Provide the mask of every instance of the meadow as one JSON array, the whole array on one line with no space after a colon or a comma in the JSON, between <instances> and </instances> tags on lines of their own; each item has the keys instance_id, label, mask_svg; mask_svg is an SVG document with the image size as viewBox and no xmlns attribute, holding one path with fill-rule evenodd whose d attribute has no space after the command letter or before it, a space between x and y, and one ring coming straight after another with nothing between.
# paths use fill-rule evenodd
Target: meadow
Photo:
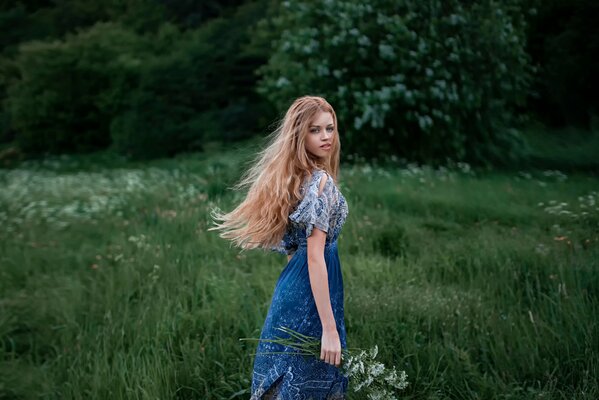
<instances>
[{"instance_id":1,"label":"meadow","mask_svg":"<svg viewBox=\"0 0 599 400\"><path fill-rule=\"evenodd\" d=\"M209 228L211 207L230 210L243 194L229 190L243 170L253 147L242 146L135 164L113 156L66 156L26 162L14 169L0 169L0 399L248 399L255 342L238 340L243 337L259 337L277 277L287 262L284 256L270 251L238 251ZM356 158L352 164L342 165L339 186L349 203L349 217L338 242L345 289L345 314L349 347L369 348L377 343L381 362L407 372L410 385L399 395L408 399L599 399L599 185L595 173L538 168L505 172L475 169L461 162L438 168L391 159L384 164L370 164Z\"/></svg>"}]
</instances>

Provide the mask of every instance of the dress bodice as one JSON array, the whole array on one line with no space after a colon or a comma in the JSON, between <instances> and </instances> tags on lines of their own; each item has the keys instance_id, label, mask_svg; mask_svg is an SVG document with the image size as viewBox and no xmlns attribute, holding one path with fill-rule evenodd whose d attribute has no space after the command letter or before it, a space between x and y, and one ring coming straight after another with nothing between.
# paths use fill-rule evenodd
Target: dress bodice
<instances>
[{"instance_id":1,"label":"dress bodice","mask_svg":"<svg viewBox=\"0 0 599 400\"><path fill-rule=\"evenodd\" d=\"M307 239L311 234L314 227L326 232L327 234L325 246L336 241L344 224L349 212L347 202L332 178L325 170L316 169L300 186L301 200L289 215L287 228L280 243L271 249L280 253L289 255L295 252L299 247L307 246ZM326 175L328 177L322 191L319 196L321 178Z\"/></svg>"}]
</instances>

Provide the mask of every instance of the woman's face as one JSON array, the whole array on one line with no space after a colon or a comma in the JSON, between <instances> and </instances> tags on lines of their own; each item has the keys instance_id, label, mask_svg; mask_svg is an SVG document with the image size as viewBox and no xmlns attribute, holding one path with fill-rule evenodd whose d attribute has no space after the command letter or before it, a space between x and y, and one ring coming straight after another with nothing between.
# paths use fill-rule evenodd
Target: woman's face
<instances>
[{"instance_id":1,"label":"woman's face","mask_svg":"<svg viewBox=\"0 0 599 400\"><path fill-rule=\"evenodd\" d=\"M335 128L332 113L322 111L317 113L314 119L309 126L305 141L305 147L308 152L317 157L324 158L330 154L334 140Z\"/></svg>"}]
</instances>

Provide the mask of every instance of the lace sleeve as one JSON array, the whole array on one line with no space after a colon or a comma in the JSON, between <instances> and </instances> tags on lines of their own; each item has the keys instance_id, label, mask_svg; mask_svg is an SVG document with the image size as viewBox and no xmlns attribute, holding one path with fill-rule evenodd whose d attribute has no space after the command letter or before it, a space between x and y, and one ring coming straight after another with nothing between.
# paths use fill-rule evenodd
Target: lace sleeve
<instances>
[{"instance_id":1,"label":"lace sleeve","mask_svg":"<svg viewBox=\"0 0 599 400\"><path fill-rule=\"evenodd\" d=\"M313 179L309 185L303 199L300 202L294 212L290 214L289 219L294 222L299 224L305 228L306 237L310 237L314 227L328 233L329 226L330 200L327 194L326 186L328 185L328 180L325 184L325 188L320 195L318 194L322 173L317 179Z\"/></svg>"}]
</instances>

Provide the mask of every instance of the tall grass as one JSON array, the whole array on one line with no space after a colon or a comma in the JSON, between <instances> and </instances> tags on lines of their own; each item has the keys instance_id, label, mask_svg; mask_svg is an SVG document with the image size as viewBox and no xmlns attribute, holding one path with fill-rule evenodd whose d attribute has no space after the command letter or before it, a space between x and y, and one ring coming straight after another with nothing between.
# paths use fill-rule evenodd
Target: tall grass
<instances>
[{"instance_id":1,"label":"tall grass","mask_svg":"<svg viewBox=\"0 0 599 400\"><path fill-rule=\"evenodd\" d=\"M242 337L258 337L278 275L287 261L283 255L257 251L241 253L207 230L211 206L230 209L243 195L226 190L240 176L249 149L207 154L193 154L146 164L88 162L86 158L60 158L0 172L0 399L248 399L255 343L237 340ZM342 167L341 188L349 202L350 214L339 241L346 297L346 316L349 346L366 348L378 343L380 361L406 371L411 384L403 395L413 399L597 399L599 395L599 209L588 205L598 189L596 176L536 170L508 174L473 171L466 165L437 169L409 164L384 167L359 164ZM549 201L560 203L568 213L552 212Z\"/></svg>"}]
</instances>

